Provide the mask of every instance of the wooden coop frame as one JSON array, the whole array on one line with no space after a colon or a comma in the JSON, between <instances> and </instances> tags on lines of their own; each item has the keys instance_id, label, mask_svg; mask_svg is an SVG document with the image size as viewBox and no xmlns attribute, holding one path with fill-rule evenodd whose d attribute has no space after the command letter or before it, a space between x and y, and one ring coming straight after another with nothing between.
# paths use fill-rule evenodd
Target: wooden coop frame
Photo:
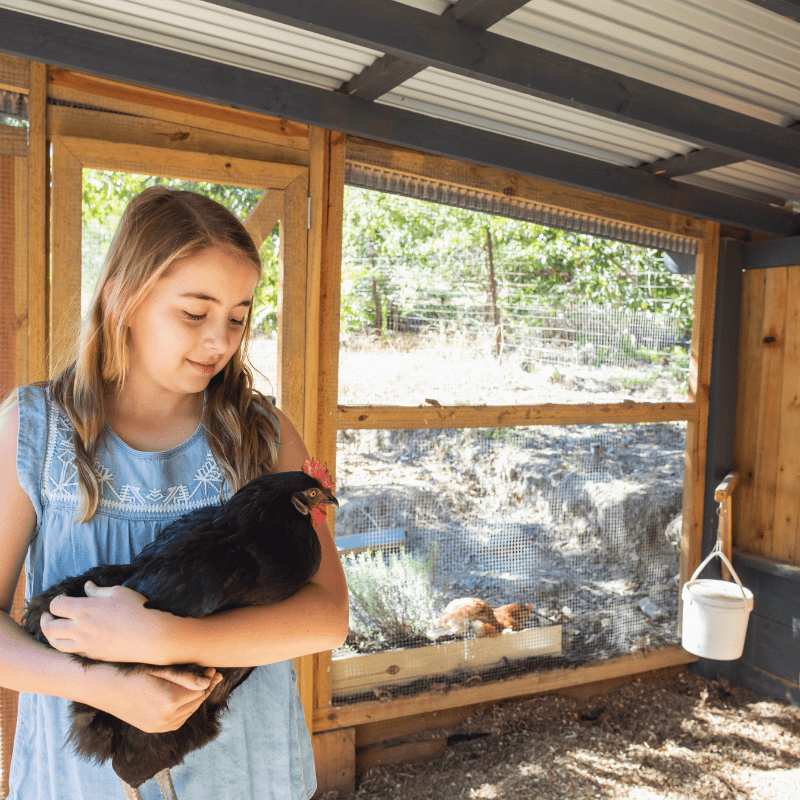
<instances>
[{"instance_id":1,"label":"wooden coop frame","mask_svg":"<svg viewBox=\"0 0 800 800\"><path fill-rule=\"evenodd\" d=\"M282 225L281 313L278 388L282 404L317 457L335 466L338 429L450 428L683 421L687 423L681 575L684 582L701 561L712 344L720 225L515 174L344 135L336 132L0 55L13 81L1 87L29 94L30 138L14 129L0 131L0 167L14 189L3 201L13 205L11 228L0 233L13 241L13 298L4 295L5 328L0 357L15 366L2 389L44 378L61 357L65 338L73 335L79 317L80 205L73 202L83 167L138 169L149 174L192 177L269 189L246 224L261 241L279 219ZM341 259L341 230L345 167L347 161L505 197L509 195L591 217L695 240L697 264L689 395L686 402L466 407L339 406L337 373ZM696 660L676 644L574 669L540 673L437 693L336 707L332 702L330 652L297 659L300 691L316 754L320 790L353 788L358 748L465 717L467 708L512 697L618 682L643 673L678 668ZM2 756L7 766L13 729L10 718L3 720ZM48 280L48 259L52 258L52 281Z\"/></svg>"}]
</instances>

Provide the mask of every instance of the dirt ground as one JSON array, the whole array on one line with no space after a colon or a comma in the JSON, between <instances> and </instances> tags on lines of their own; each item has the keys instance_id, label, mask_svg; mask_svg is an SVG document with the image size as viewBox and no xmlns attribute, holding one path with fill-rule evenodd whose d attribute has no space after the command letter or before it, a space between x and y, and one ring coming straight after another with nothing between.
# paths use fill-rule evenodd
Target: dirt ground
<instances>
[{"instance_id":1,"label":"dirt ground","mask_svg":"<svg viewBox=\"0 0 800 800\"><path fill-rule=\"evenodd\" d=\"M538 800L591 798L641 800L784 800L798 796L800 780L800 709L784 703L768 700L721 680L705 680L688 671L668 677L636 681L608 693L580 700L557 694L500 703L483 709L457 728L420 734L416 738L448 737L445 754L431 761L374 768L359 776L355 794L326 793L325 800L399 800L403 798L442 800Z\"/></svg>"}]
</instances>

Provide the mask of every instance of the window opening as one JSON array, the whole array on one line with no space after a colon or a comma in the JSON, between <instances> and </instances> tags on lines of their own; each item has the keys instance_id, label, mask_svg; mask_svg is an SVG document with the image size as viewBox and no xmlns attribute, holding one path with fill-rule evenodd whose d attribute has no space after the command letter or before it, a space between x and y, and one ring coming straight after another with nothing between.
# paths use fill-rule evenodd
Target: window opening
<instances>
[{"instance_id":1,"label":"window opening","mask_svg":"<svg viewBox=\"0 0 800 800\"><path fill-rule=\"evenodd\" d=\"M536 670L575 665L676 644L686 422L662 422L447 430L340 430L338 436L336 537L351 587L351 628L346 645L333 653L332 683L335 702L391 697L448 685L468 685ZM472 211L346 186L338 403L352 405L524 405L686 400L695 276L670 273L659 251Z\"/></svg>"}]
</instances>

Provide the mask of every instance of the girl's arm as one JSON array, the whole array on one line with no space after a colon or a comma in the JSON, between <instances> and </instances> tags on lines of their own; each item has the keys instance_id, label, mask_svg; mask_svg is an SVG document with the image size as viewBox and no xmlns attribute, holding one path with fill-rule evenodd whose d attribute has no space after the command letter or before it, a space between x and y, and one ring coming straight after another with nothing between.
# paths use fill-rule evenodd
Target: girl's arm
<instances>
[{"instance_id":1,"label":"girl's arm","mask_svg":"<svg viewBox=\"0 0 800 800\"><path fill-rule=\"evenodd\" d=\"M36 525L36 514L30 499L19 483L16 467L17 441L19 422L17 406L12 404L0 417L0 554L0 685L19 691L64 697L101 708L144 730L155 731L172 730L180 726L199 705L218 681L220 676L205 681L205 686L199 687L169 671L124 677L111 667L100 666L87 671L67 656L34 640L10 616L14 595L29 544ZM182 680L186 686L175 683Z\"/></svg>"},{"instance_id":2,"label":"girl's arm","mask_svg":"<svg viewBox=\"0 0 800 800\"><path fill-rule=\"evenodd\" d=\"M250 666L272 663L341 646L346 637L348 626L348 594L341 563L327 522L316 527L322 550L321 566L312 580L292 597L273 606L255 606L227 611L199 619L177 617L169 613L143 608L143 596L121 586L91 590L94 599L56 598L51 604L53 612L64 619L42 619L42 630L53 645L64 652L78 652L99 660L118 661L144 661L161 664L195 663L218 667ZM278 471L300 470L309 453L294 426L281 412L277 412L280 421L281 443L278 459Z\"/></svg>"}]
</instances>

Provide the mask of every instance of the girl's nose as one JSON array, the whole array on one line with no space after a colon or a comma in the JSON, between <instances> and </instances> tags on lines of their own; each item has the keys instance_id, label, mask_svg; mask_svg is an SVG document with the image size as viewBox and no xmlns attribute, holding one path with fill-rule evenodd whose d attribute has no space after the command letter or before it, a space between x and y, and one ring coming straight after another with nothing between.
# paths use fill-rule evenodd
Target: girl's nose
<instances>
[{"instance_id":1,"label":"girl's nose","mask_svg":"<svg viewBox=\"0 0 800 800\"><path fill-rule=\"evenodd\" d=\"M204 345L218 352L225 352L229 348L231 339L231 334L226 324L215 325L210 326L206 331L204 339Z\"/></svg>"}]
</instances>

